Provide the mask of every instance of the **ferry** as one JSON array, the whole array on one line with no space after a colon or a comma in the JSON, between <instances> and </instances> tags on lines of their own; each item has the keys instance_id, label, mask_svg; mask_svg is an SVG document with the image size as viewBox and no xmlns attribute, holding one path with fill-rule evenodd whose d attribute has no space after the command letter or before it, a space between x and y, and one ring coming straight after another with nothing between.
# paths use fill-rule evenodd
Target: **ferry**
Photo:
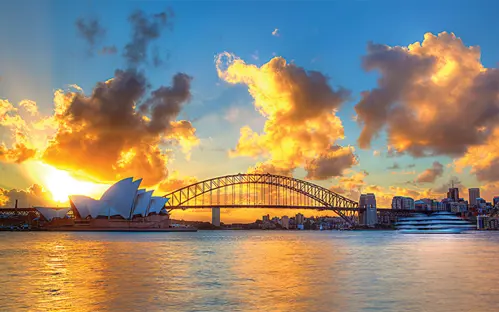
<instances>
[{"instance_id":1,"label":"ferry","mask_svg":"<svg viewBox=\"0 0 499 312\"><path fill-rule=\"evenodd\" d=\"M436 212L430 215L417 213L410 217L404 218L400 218L396 225L397 230L401 233L408 234L458 234L467 232L476 228L474 224L461 218L450 212Z\"/></svg>"}]
</instances>

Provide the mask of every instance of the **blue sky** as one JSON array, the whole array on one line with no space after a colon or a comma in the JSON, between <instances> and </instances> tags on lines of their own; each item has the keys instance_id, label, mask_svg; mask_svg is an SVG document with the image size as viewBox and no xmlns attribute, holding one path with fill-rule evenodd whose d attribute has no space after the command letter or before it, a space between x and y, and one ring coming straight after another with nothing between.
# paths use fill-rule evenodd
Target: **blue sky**
<instances>
[{"instance_id":1,"label":"blue sky","mask_svg":"<svg viewBox=\"0 0 499 312\"><path fill-rule=\"evenodd\" d=\"M270 60L274 54L305 68L320 71L330 77L330 85L340 85L352 90L351 100L344 104L338 114L344 125L346 137L342 144L354 145L361 163L354 170L367 170L370 174L368 179L371 184L393 185L407 180L406 176L390 175L386 168L396 161L403 167L415 163L417 173L428 168L435 159L445 164L452 160L446 156L417 159L407 156L399 158L373 157L373 150L386 150L386 138L382 133L370 150L361 150L355 145L361 129L352 119L360 92L376 86L377 73L365 73L361 66L361 58L366 52L366 44L370 41L391 45L406 45L422 40L425 33L453 32L468 45L480 45L482 53L482 63L487 67L495 67L499 59L499 43L497 36L499 21L496 17L499 4L493 1L272 1L178 1L174 2L152 1L3 1L0 5L0 77L0 98L7 99L14 103L24 99L33 99L46 114L51 113L53 91L76 83L89 94L96 82L111 78L115 70L126 66L121 55L88 55L88 45L76 33L75 20L80 17L97 17L108 32L102 44L123 47L131 34L127 18L131 11L139 8L152 14L170 6L175 10L174 30L164 34L156 44L161 54L170 56L166 64L158 68L147 66L143 68L153 87L170 84L172 76L177 72L184 72L194 77L192 89L193 99L181 114L194 122L203 147L212 146L213 150L197 148L188 162L178 152L168 169L203 178L233 172L243 172L256 161L252 159L242 158L229 159L223 150L235 147L239 137L239 127L248 122L257 128L263 126L264 120L253 110L252 99L244 86L227 85L218 78L213 58L220 52L229 51L249 63L262 65ZM222 118L232 106L245 112L246 119L237 124L232 124ZM30 181L11 182L1 181L0 187L25 187ZM477 183L474 177L462 173L461 179L469 184ZM4 168L13 176L16 171L16 165L4 164ZM439 181L445 182L452 173L447 171ZM279 29L279 37L270 34L275 28Z\"/></svg>"}]
</instances>

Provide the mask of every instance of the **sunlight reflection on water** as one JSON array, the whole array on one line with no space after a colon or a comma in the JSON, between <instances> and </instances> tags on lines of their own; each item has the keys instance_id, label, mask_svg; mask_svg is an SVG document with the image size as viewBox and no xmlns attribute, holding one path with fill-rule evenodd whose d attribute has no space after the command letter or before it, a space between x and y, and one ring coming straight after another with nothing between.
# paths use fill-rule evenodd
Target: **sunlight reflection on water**
<instances>
[{"instance_id":1,"label":"sunlight reflection on water","mask_svg":"<svg viewBox=\"0 0 499 312\"><path fill-rule=\"evenodd\" d=\"M498 309L499 276L497 275L499 247L499 233L481 233L462 235L403 235L392 232L327 232L202 231L195 233L78 233L0 232L0 310L6 311L276 311L490 311Z\"/></svg>"}]
</instances>

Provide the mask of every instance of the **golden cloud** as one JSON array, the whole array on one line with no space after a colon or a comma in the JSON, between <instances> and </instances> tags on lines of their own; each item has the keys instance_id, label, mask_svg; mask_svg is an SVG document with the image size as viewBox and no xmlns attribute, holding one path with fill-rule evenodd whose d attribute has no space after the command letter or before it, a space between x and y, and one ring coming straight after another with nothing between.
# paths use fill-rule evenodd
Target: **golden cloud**
<instances>
[{"instance_id":1,"label":"golden cloud","mask_svg":"<svg viewBox=\"0 0 499 312\"><path fill-rule=\"evenodd\" d=\"M194 177L188 177L180 178L178 173L179 172L175 171L170 174L169 174L168 178L164 180L157 186L158 192L162 192L166 194L177 190L184 187L195 183L199 181Z\"/></svg>"},{"instance_id":2,"label":"golden cloud","mask_svg":"<svg viewBox=\"0 0 499 312\"><path fill-rule=\"evenodd\" d=\"M154 185L166 178L168 173L166 167L168 155L161 149L161 145L166 143L179 144L187 154L198 142L194 128L189 121L176 120L184 104L190 100L190 77L184 74L174 75L172 87L162 87L151 92L150 96L146 98L147 83L143 75L133 70L125 71L117 70L113 79L97 84L91 96L86 96L81 93L57 91L55 97L55 110L54 121L57 125L57 131L43 154L43 161L60 169L75 171L81 171L94 178L106 181L112 181L116 179L139 174L144 177L144 185Z\"/></svg>"},{"instance_id":3,"label":"golden cloud","mask_svg":"<svg viewBox=\"0 0 499 312\"><path fill-rule=\"evenodd\" d=\"M15 208L15 201L18 200L18 208L27 208L33 206L51 206L55 203L51 200L52 194L44 189L43 187L37 184L34 184L26 189L12 189L8 190L6 189L0 188L0 207Z\"/></svg>"},{"instance_id":4,"label":"golden cloud","mask_svg":"<svg viewBox=\"0 0 499 312\"><path fill-rule=\"evenodd\" d=\"M256 170L270 169L274 172L292 172L295 168L304 167L308 172L308 179L324 179L342 174L344 170L358 163L352 146L344 147L338 145L337 141L344 138L344 130L340 119L336 115L336 111L349 96L350 92L342 88L336 90L329 86L327 77L316 71L309 71L290 63L280 57L276 57L260 67L248 64L232 54L226 52L218 55L216 62L217 71L220 78L231 84L245 84L254 100L255 108L266 118L263 133L257 133L248 126L242 127L239 141L235 149L230 152L230 156L268 157L268 161L258 164Z\"/></svg>"},{"instance_id":5,"label":"golden cloud","mask_svg":"<svg viewBox=\"0 0 499 312\"><path fill-rule=\"evenodd\" d=\"M475 146L469 148L464 156L454 161L456 171L461 172L466 167L471 167L471 173L474 173L479 181L499 181L499 128L496 128L492 134L483 145Z\"/></svg>"},{"instance_id":6,"label":"golden cloud","mask_svg":"<svg viewBox=\"0 0 499 312\"><path fill-rule=\"evenodd\" d=\"M452 33L442 32L436 36L430 33L425 34L422 43L417 42L406 47L369 43L363 61L363 66L366 71L377 70L380 74L377 88L362 93L362 99L355 106L359 122L363 127L358 141L360 148L367 148L382 129L386 128L390 148L396 153L408 153L417 157L429 155L463 155L470 146L477 146L485 143L497 126L499 119L499 71L495 68L485 68L480 61L480 47L468 47Z\"/></svg>"}]
</instances>

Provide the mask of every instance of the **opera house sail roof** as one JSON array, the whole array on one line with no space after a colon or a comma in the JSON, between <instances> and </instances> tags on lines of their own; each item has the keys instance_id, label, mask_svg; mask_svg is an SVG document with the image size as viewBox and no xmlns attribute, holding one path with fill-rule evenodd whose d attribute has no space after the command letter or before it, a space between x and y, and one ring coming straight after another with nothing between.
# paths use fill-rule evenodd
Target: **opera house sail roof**
<instances>
[{"instance_id":1,"label":"opera house sail roof","mask_svg":"<svg viewBox=\"0 0 499 312\"><path fill-rule=\"evenodd\" d=\"M41 207L33 207L48 221L50 221L55 218L64 218L71 208L61 208Z\"/></svg>"},{"instance_id":2,"label":"opera house sail roof","mask_svg":"<svg viewBox=\"0 0 499 312\"><path fill-rule=\"evenodd\" d=\"M168 198L152 196L153 191L147 191L139 188L142 178L134 181L132 177L121 180L106 190L99 200L94 199L90 197L81 195L73 195L69 196L71 206L74 212L78 214L80 218L85 219L89 217L94 218L101 216L108 217L115 216L119 216L125 219L130 219L134 216L140 216L145 217L152 213L159 214L168 201Z\"/></svg>"}]
</instances>

